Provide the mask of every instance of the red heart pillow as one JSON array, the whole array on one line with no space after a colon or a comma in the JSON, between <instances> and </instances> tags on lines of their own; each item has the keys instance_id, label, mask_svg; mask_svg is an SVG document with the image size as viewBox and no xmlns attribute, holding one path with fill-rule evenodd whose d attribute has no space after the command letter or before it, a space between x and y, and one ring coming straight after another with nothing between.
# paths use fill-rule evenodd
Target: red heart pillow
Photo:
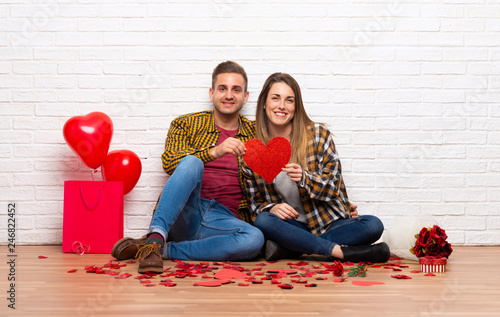
<instances>
[{"instance_id":1,"label":"red heart pillow","mask_svg":"<svg viewBox=\"0 0 500 317\"><path fill-rule=\"evenodd\" d=\"M269 183L272 183L275 177L280 173L282 168L289 162L291 155L291 146L288 140L282 137L275 137L268 142L267 146L263 144L263 142L258 139L251 139L245 143L246 151L243 157L246 163L252 170L263 178Z\"/></svg>"}]
</instances>

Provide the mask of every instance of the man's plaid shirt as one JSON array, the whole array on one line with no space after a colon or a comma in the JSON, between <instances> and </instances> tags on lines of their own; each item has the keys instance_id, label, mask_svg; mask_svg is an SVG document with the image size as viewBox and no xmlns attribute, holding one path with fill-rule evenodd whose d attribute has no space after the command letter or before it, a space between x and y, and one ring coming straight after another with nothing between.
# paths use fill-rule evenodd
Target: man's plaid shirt
<instances>
[{"instance_id":1,"label":"man's plaid shirt","mask_svg":"<svg viewBox=\"0 0 500 317\"><path fill-rule=\"evenodd\" d=\"M213 114L213 111L203 111L180 116L172 121L165 144L165 150L162 156L162 163L164 171L170 175L174 172L179 162L187 155L192 155L198 157L204 164L214 160L209 153L209 149L217 144L221 133L216 127ZM239 124L238 131L235 138L245 142L254 137L255 131L254 122L240 115L238 120ZM248 200L244 191L244 181L241 171L242 157L237 157L238 164L240 171L238 178L243 192L243 198L238 207L237 211L240 219L251 223L251 218L248 209Z\"/></svg>"},{"instance_id":2,"label":"man's plaid shirt","mask_svg":"<svg viewBox=\"0 0 500 317\"><path fill-rule=\"evenodd\" d=\"M322 124L314 124L308 131L309 139L307 150L306 166L303 170L303 176L298 186L308 223L308 227L312 233L318 235L324 233L333 222L339 219L348 218L351 207L341 173L341 164L335 146L331 132ZM284 202L277 189L274 181L270 184L251 170L248 166L243 164L243 173L245 180L246 193L250 200L250 211L253 217L264 211L268 211L276 204Z\"/></svg>"}]
</instances>

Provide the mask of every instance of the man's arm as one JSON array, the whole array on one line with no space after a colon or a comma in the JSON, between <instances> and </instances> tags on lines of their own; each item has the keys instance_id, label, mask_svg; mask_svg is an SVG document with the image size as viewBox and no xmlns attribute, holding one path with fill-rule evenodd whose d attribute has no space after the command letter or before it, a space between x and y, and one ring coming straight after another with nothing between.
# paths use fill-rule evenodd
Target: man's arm
<instances>
[{"instance_id":1,"label":"man's arm","mask_svg":"<svg viewBox=\"0 0 500 317\"><path fill-rule=\"evenodd\" d=\"M162 156L162 163L164 171L168 174L172 174L180 161L187 155L192 155L197 157L205 163L215 160L209 155L209 146L199 148L194 145L193 142L194 135L189 135L191 134L188 121L186 118L177 118L171 123L165 144L165 150ZM206 143L210 145L210 142Z\"/></svg>"},{"instance_id":2,"label":"man's arm","mask_svg":"<svg viewBox=\"0 0 500 317\"><path fill-rule=\"evenodd\" d=\"M207 133L203 130L200 132L191 130L190 119L183 116L172 121L165 144L165 150L162 156L162 163L164 170L167 174L172 174L180 161L187 155L192 155L197 157L205 164L216 159L228 154L236 156L240 156L244 154L246 149L243 142L235 138L228 138L215 147L219 136L215 132ZM192 126L198 126L199 122L196 121Z\"/></svg>"}]
</instances>

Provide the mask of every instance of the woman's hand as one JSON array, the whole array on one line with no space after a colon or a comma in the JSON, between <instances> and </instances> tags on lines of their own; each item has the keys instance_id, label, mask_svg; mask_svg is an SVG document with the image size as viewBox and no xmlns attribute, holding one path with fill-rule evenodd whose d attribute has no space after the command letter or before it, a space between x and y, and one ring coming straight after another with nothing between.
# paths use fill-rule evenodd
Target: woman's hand
<instances>
[{"instance_id":1,"label":"woman's hand","mask_svg":"<svg viewBox=\"0 0 500 317\"><path fill-rule=\"evenodd\" d=\"M352 219L357 218L358 216L357 205L351 204L351 208L350 213Z\"/></svg>"},{"instance_id":2,"label":"woman's hand","mask_svg":"<svg viewBox=\"0 0 500 317\"><path fill-rule=\"evenodd\" d=\"M281 203L273 206L270 210L270 212L274 214L283 220L294 219L298 218L299 216L298 212L293 208L289 205L285 203Z\"/></svg>"},{"instance_id":3,"label":"woman's hand","mask_svg":"<svg viewBox=\"0 0 500 317\"><path fill-rule=\"evenodd\" d=\"M301 166L297 164L293 163L288 163L283 169L282 167L282 171L286 172L292 181L296 182L300 182L302 178L302 174L303 174Z\"/></svg>"}]
</instances>

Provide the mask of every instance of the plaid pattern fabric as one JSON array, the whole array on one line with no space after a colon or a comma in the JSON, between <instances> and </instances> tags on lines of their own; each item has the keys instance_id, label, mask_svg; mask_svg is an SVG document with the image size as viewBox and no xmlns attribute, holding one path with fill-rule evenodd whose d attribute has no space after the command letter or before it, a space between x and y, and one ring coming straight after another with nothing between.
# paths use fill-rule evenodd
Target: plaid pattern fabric
<instances>
[{"instance_id":1,"label":"plaid pattern fabric","mask_svg":"<svg viewBox=\"0 0 500 317\"><path fill-rule=\"evenodd\" d=\"M204 164L214 160L209 153L209 149L217 144L220 136L220 132L216 127L213 114L213 111L203 111L184 115L177 118L171 123L165 143L165 150L162 156L162 163L164 171L168 174L172 174L180 161L187 155L192 155L198 157ZM239 118L239 127L235 138L245 142L255 136L255 129L254 122L240 115ZM245 194L237 209L240 219L250 223L252 222L248 209L248 200ZM244 181L241 171L242 157L237 157L238 164L240 168L239 179L240 186L244 193Z\"/></svg>"},{"instance_id":2,"label":"plaid pattern fabric","mask_svg":"<svg viewBox=\"0 0 500 317\"><path fill-rule=\"evenodd\" d=\"M347 218L351 207L341 173L341 164L335 146L331 132L323 125L317 123L308 130L309 138L307 150L306 168L303 167L304 175L299 185L299 190L308 221L308 227L313 234L318 235L323 233L335 220ZM242 168L245 179L245 189L250 201L250 211L254 219L260 212L267 211L276 204L284 202L276 188L274 181L270 184L251 170L245 163Z\"/></svg>"}]
</instances>

